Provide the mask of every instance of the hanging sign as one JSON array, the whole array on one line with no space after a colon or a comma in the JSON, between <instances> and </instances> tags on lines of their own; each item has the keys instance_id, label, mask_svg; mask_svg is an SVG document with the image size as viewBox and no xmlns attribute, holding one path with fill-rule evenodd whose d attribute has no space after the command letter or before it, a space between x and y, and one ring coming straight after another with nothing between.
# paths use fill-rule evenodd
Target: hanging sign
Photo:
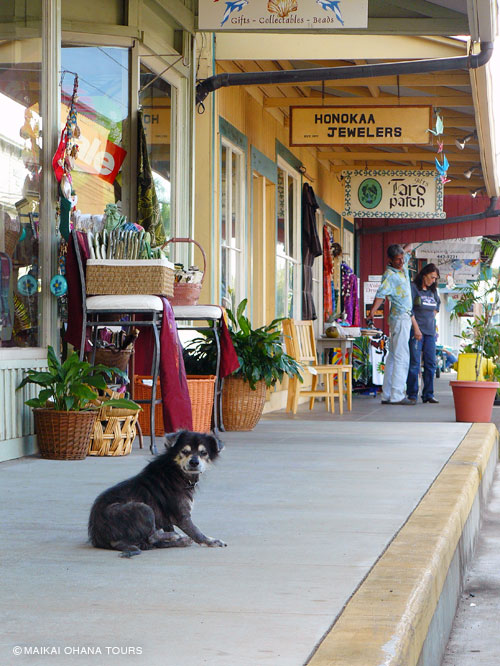
<instances>
[{"instance_id":1,"label":"hanging sign","mask_svg":"<svg viewBox=\"0 0 500 666\"><path fill-rule=\"evenodd\" d=\"M427 106L405 107L388 106L384 107L351 107L320 106L316 107L290 107L290 144L294 146L317 145L356 145L371 144L392 145L415 144L425 145L429 143L431 135L428 129L432 123L432 107Z\"/></svg>"},{"instance_id":2,"label":"hanging sign","mask_svg":"<svg viewBox=\"0 0 500 666\"><path fill-rule=\"evenodd\" d=\"M364 305L365 311L364 315L366 319L370 312L378 290L380 286L381 282L381 275L380 280L376 281L364 281L363 286ZM373 315L374 318L383 318L384 314L383 305L382 303L378 308Z\"/></svg>"},{"instance_id":3,"label":"hanging sign","mask_svg":"<svg viewBox=\"0 0 500 666\"><path fill-rule=\"evenodd\" d=\"M443 207L444 194L442 181L436 180L436 172L431 170L364 170L347 170L343 171L345 209L341 215L362 218L436 218L441 219L446 217Z\"/></svg>"},{"instance_id":4,"label":"hanging sign","mask_svg":"<svg viewBox=\"0 0 500 666\"><path fill-rule=\"evenodd\" d=\"M441 257L443 260L452 261L456 259L463 259L480 258L482 236L476 236L474 237L468 237L427 242L425 242L415 249L415 254L416 258Z\"/></svg>"},{"instance_id":5,"label":"hanging sign","mask_svg":"<svg viewBox=\"0 0 500 666\"><path fill-rule=\"evenodd\" d=\"M198 31L236 31L243 32L255 30L261 31L294 30L313 30L317 32L322 30L362 28L367 28L368 20L368 0L225 0L199 0Z\"/></svg>"}]
</instances>

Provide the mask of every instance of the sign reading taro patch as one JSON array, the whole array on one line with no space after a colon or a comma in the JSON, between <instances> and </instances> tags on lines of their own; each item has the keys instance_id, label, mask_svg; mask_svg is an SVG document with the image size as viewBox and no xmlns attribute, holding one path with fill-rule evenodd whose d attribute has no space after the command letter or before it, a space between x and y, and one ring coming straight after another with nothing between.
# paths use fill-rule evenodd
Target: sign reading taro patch
<instances>
[{"instance_id":1,"label":"sign reading taro patch","mask_svg":"<svg viewBox=\"0 0 500 666\"><path fill-rule=\"evenodd\" d=\"M430 170L360 170L346 170L342 172L344 185L345 203L345 208L342 215L363 218L436 218L441 219L446 217L443 207L443 185L436 177L436 171Z\"/></svg>"}]
</instances>

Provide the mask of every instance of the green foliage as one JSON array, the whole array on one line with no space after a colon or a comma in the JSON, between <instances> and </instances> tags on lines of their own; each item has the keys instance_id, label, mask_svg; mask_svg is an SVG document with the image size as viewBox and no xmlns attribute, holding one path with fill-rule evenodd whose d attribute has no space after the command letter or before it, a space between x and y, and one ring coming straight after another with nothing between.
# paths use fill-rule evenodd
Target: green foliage
<instances>
[{"instance_id":1,"label":"green foliage","mask_svg":"<svg viewBox=\"0 0 500 666\"><path fill-rule=\"evenodd\" d=\"M475 315L471 322L470 333L466 332L459 336L466 344L464 348L465 352L477 354L475 367L476 373L476 381L478 381L483 358L489 358L498 361L500 353L500 330L492 324L494 316L498 314L500 301L500 270L494 276L490 276L489 264L494 256L496 251L500 249L500 242L489 239L483 239L482 252L487 261L482 264L480 276L477 280L468 283L462 290L451 317L455 318L466 315L472 312L475 306L481 310L480 314Z\"/></svg>"},{"instance_id":2,"label":"green foliage","mask_svg":"<svg viewBox=\"0 0 500 666\"><path fill-rule=\"evenodd\" d=\"M248 382L253 391L256 387L256 382L263 379L268 387L273 386L277 381L281 381L285 375L298 377L302 381L300 373L300 365L284 351L281 336L281 319L276 319L266 326L253 329L250 321L244 314L248 299L244 299L238 306L235 313L230 309L226 309L229 321L229 331L241 367L232 376L241 377ZM213 331L209 331L201 338L194 339L186 348L184 357L187 372L195 374L215 372L217 351Z\"/></svg>"},{"instance_id":3,"label":"green foliage","mask_svg":"<svg viewBox=\"0 0 500 666\"><path fill-rule=\"evenodd\" d=\"M120 370L101 365L92 366L89 362L79 360L79 355L75 351L61 365L53 349L50 345L48 351L48 370L40 371L30 369L26 371L26 375L16 389L19 390L28 384L34 384L41 387L38 397L25 401L27 405L34 408L50 408L60 411L79 411L95 407L90 403L98 397L98 390L104 390L107 386L105 378L110 379L116 374L124 377L124 373ZM121 398L107 401L103 403L118 408L139 409L139 405L130 400Z\"/></svg>"}]
</instances>

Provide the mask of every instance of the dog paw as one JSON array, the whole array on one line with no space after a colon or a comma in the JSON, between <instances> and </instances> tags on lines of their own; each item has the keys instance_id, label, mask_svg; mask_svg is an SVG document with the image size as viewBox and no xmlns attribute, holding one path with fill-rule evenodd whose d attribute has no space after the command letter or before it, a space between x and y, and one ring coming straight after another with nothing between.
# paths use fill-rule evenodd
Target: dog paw
<instances>
[{"instance_id":1,"label":"dog paw","mask_svg":"<svg viewBox=\"0 0 500 666\"><path fill-rule=\"evenodd\" d=\"M191 538L187 537L180 537L176 540L175 545L179 547L187 547L192 545L193 544L193 540Z\"/></svg>"},{"instance_id":2,"label":"dog paw","mask_svg":"<svg viewBox=\"0 0 500 666\"><path fill-rule=\"evenodd\" d=\"M206 545L209 547L226 547L227 545L226 543L218 539L212 538L208 538Z\"/></svg>"}]
</instances>

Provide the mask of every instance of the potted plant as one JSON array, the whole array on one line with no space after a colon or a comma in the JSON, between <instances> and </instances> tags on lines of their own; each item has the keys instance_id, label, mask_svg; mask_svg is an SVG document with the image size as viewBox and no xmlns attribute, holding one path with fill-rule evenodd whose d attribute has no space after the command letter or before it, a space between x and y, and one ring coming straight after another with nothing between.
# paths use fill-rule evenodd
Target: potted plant
<instances>
[{"instance_id":1,"label":"potted plant","mask_svg":"<svg viewBox=\"0 0 500 666\"><path fill-rule=\"evenodd\" d=\"M495 363L484 364L485 359L498 360L500 334L494 323L494 317L498 314L500 302L500 270L490 276L491 270L489 264L497 251L500 251L500 243L484 238L482 250L487 260L482 266L479 278L467 284L462 290L452 314L453 319L479 309L479 313L474 312L469 331L461 336L468 343L464 349L468 352L474 354L474 380L456 380L450 382L454 396L456 420L463 422L489 422L496 393L500 385L498 381L489 381L498 377L500 371Z\"/></svg>"},{"instance_id":2,"label":"potted plant","mask_svg":"<svg viewBox=\"0 0 500 666\"><path fill-rule=\"evenodd\" d=\"M266 397L266 388L272 387L286 375L290 377L296 376L302 381L299 364L284 351L281 336L281 319L275 319L270 324L257 328L252 328L251 322L244 314L248 299L244 299L238 306L235 312L228 308L228 328L240 365L239 369L224 379L222 394L222 418L226 430L252 430L261 417ZM193 339L186 349L185 362L187 371L214 373L216 361L216 348L213 331L208 331L204 337Z\"/></svg>"},{"instance_id":3,"label":"potted plant","mask_svg":"<svg viewBox=\"0 0 500 666\"><path fill-rule=\"evenodd\" d=\"M24 403L33 408L38 447L43 458L80 460L86 457L98 410L93 402L98 398L98 390L106 389L106 378L111 378L113 374L124 375L121 370L100 365L93 366L85 361L80 361L78 354L74 351L61 365L51 345L48 350L48 369L41 371L31 369L27 370L25 376L17 388L19 390L29 383L41 387L38 397L27 400ZM141 409L135 402L125 399L117 399L104 402L111 406L132 409Z\"/></svg>"}]
</instances>

